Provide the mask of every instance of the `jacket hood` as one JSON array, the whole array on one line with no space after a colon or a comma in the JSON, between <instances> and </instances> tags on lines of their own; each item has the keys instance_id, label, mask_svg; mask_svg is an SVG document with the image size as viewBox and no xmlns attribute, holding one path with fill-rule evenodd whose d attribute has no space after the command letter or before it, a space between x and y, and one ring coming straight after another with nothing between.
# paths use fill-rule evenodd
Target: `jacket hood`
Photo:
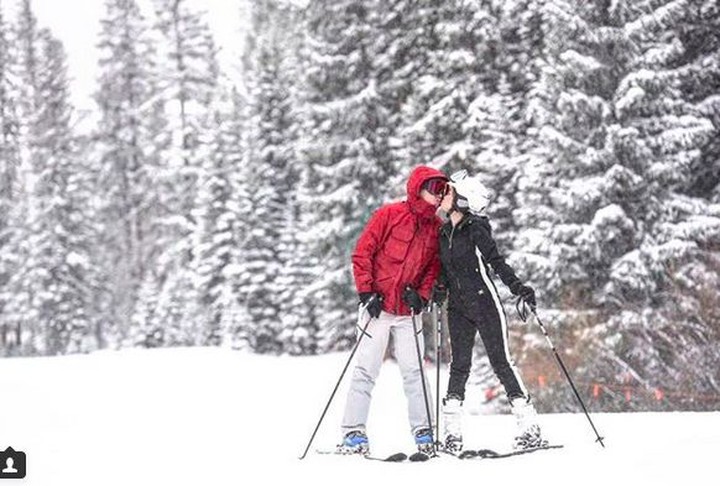
<instances>
[{"instance_id":1,"label":"jacket hood","mask_svg":"<svg viewBox=\"0 0 720 486\"><path fill-rule=\"evenodd\" d=\"M421 199L419 194L423 184L430 179L441 178L447 181L448 179L446 175L439 170L426 166L417 166L412 172L408 180L406 187L408 201L411 203Z\"/></svg>"},{"instance_id":2,"label":"jacket hood","mask_svg":"<svg viewBox=\"0 0 720 486\"><path fill-rule=\"evenodd\" d=\"M429 179L440 178L448 180L446 176L439 170L426 166L418 166L412 172L407 183L407 200L412 212L416 213L421 219L431 220L436 218L437 207L427 202L420 197L420 192L423 184Z\"/></svg>"}]
</instances>

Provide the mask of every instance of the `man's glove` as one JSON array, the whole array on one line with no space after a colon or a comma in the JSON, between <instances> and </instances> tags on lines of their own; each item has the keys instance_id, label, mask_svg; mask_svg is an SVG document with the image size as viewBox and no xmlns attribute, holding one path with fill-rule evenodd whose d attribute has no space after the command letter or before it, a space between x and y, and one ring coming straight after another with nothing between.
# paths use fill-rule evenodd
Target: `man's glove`
<instances>
[{"instance_id":1,"label":"man's glove","mask_svg":"<svg viewBox=\"0 0 720 486\"><path fill-rule=\"evenodd\" d=\"M412 310L414 314L420 314L425 306L425 302L419 294L412 288L408 286L405 289L402 295L402 299Z\"/></svg>"},{"instance_id":2,"label":"man's glove","mask_svg":"<svg viewBox=\"0 0 720 486\"><path fill-rule=\"evenodd\" d=\"M432 301L439 306L442 306L446 300L448 296L448 290L444 285L440 284L436 284L433 289L432 294Z\"/></svg>"},{"instance_id":3,"label":"man's glove","mask_svg":"<svg viewBox=\"0 0 720 486\"><path fill-rule=\"evenodd\" d=\"M380 293L374 292L360 292L359 297L360 303L365 306L368 313L372 318L378 318L382 310L383 304L383 297Z\"/></svg>"}]
</instances>

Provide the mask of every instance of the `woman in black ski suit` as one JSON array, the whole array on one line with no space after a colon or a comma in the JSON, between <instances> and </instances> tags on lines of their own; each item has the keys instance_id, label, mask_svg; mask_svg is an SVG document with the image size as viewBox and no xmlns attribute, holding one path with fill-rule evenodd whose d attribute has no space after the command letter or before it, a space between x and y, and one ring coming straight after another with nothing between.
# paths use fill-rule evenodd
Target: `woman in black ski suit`
<instances>
[{"instance_id":1,"label":"woman in black ski suit","mask_svg":"<svg viewBox=\"0 0 720 486\"><path fill-rule=\"evenodd\" d=\"M536 304L534 290L520 280L498 251L485 210L490 198L490 193L475 176L470 178L464 170L451 176L447 192L440 206L450 217L440 231L440 253L442 268L439 287L449 293L448 318L452 357L447 394L443 401L444 435L443 446L450 451L462 450L462 404L465 394L465 387L470 371L475 335L479 332L493 370L504 387L519 428L514 444L515 448L537 447L544 444L530 397L509 354L506 316L496 288L490 276L490 266L513 294L523 299L526 304L534 308Z\"/></svg>"}]
</instances>

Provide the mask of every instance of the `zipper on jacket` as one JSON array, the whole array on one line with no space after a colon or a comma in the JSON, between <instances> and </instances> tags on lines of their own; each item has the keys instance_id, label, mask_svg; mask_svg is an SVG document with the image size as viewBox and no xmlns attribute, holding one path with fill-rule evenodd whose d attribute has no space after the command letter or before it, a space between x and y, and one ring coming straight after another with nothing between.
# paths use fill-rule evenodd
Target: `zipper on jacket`
<instances>
[{"instance_id":1,"label":"zipper on jacket","mask_svg":"<svg viewBox=\"0 0 720 486\"><path fill-rule=\"evenodd\" d=\"M449 243L448 247L449 255L449 260L450 264L454 267L454 259L452 253L452 247L454 232L457 226L455 225L451 227L451 231L449 235ZM458 291L462 291L462 287L460 281L459 272L455 268L455 279L457 283Z\"/></svg>"},{"instance_id":2,"label":"zipper on jacket","mask_svg":"<svg viewBox=\"0 0 720 486\"><path fill-rule=\"evenodd\" d=\"M402 294L404 291L404 287L400 289L400 294L396 296L395 303L396 301L395 310L395 315L399 315L399 306L402 301ZM414 241L419 229L419 222L415 221L414 229L413 231L413 235L408 246L408 252L411 247ZM407 261L403 260L403 265L401 269L400 275L404 274L405 266L406 262Z\"/></svg>"}]
</instances>

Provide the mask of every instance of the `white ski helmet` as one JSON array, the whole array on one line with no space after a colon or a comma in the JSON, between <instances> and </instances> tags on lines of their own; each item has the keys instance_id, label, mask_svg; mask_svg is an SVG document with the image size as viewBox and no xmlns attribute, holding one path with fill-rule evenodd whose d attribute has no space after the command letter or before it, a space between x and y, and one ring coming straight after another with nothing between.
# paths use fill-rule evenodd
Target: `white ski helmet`
<instances>
[{"instance_id":1,"label":"white ski helmet","mask_svg":"<svg viewBox=\"0 0 720 486\"><path fill-rule=\"evenodd\" d=\"M450 177L449 185L455 189L456 195L454 205L459 211L464 212L469 211L474 214L479 215L484 215L486 209L492 197L491 191L481 183L477 176L470 177L464 169L454 173Z\"/></svg>"}]
</instances>

